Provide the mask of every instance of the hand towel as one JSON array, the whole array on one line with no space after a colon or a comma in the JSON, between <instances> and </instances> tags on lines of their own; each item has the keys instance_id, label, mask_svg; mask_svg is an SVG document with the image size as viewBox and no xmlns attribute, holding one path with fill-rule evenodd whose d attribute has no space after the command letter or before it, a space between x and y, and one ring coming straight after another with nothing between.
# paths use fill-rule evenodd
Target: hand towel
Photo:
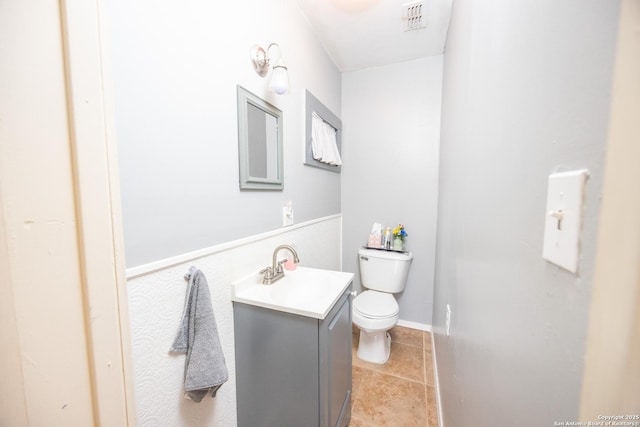
<instances>
[{"instance_id":1,"label":"hand towel","mask_svg":"<svg viewBox=\"0 0 640 427\"><path fill-rule=\"evenodd\" d=\"M170 351L186 354L184 373L184 383L185 397L189 398L195 402L199 402L209 393L213 398L222 384L228 380L228 373L217 330L216 322L211 302L209 287L203 273L192 266L185 278L189 279L189 287L182 318L179 330Z\"/></svg>"}]
</instances>

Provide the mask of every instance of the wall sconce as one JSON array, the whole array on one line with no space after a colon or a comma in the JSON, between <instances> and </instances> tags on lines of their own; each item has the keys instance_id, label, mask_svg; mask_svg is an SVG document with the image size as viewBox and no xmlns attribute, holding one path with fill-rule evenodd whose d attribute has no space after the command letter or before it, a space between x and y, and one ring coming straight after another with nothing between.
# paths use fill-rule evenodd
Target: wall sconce
<instances>
[{"instance_id":1,"label":"wall sconce","mask_svg":"<svg viewBox=\"0 0 640 427\"><path fill-rule=\"evenodd\" d=\"M269 88L277 94L283 94L287 92L289 87L289 82L287 70L282 57L279 45L275 43L270 43L265 51L260 45L254 45L251 50L251 57L256 73L262 77L265 77L269 70L270 58L268 53L273 46L278 48L277 64L273 66L273 71L269 85Z\"/></svg>"}]
</instances>

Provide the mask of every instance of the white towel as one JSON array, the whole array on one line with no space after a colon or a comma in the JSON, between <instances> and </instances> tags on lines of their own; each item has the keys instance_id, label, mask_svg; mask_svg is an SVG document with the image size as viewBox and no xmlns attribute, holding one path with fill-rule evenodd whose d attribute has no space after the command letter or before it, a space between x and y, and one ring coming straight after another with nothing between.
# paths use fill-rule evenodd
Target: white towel
<instances>
[{"instance_id":1,"label":"white towel","mask_svg":"<svg viewBox=\"0 0 640 427\"><path fill-rule=\"evenodd\" d=\"M321 162L337 166L342 165L341 157L337 146L336 129L327 123L316 113L312 111L312 152L313 158Z\"/></svg>"},{"instance_id":2,"label":"white towel","mask_svg":"<svg viewBox=\"0 0 640 427\"><path fill-rule=\"evenodd\" d=\"M221 385L228 380L228 373L218 335L216 322L212 307L209 287L203 273L192 266L185 278L189 279L189 287L181 323L178 333L170 350L173 352L186 353L184 376L184 384L185 396L196 402L200 402L209 393L213 398Z\"/></svg>"}]
</instances>

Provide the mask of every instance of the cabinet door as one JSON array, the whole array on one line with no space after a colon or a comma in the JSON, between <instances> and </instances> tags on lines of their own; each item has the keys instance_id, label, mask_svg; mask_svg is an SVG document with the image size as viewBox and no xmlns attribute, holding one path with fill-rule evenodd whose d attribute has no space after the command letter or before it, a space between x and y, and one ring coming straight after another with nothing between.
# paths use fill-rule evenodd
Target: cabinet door
<instances>
[{"instance_id":1,"label":"cabinet door","mask_svg":"<svg viewBox=\"0 0 640 427\"><path fill-rule=\"evenodd\" d=\"M351 302L350 289L348 289L336 305L330 314L322 323L321 338L321 395L323 401L321 405L321 426L326 427L346 427L350 421L351 409L352 365L352 337L351 314Z\"/></svg>"},{"instance_id":2,"label":"cabinet door","mask_svg":"<svg viewBox=\"0 0 640 427\"><path fill-rule=\"evenodd\" d=\"M318 417L320 410L319 395L318 329L319 323L316 319L234 302L236 381L238 427L319 427Z\"/></svg>"}]
</instances>

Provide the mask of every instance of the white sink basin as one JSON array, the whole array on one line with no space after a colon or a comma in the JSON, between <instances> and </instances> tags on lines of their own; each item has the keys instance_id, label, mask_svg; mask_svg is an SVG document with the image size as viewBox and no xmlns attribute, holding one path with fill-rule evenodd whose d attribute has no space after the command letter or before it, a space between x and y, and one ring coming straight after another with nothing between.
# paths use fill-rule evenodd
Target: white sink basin
<instances>
[{"instance_id":1,"label":"white sink basin","mask_svg":"<svg viewBox=\"0 0 640 427\"><path fill-rule=\"evenodd\" d=\"M352 281L353 273L342 272L304 267L299 267L291 271L285 270L285 276L271 285L262 285L262 275L257 273L251 275L233 283L232 290L232 300L238 302L319 319L324 319L335 303Z\"/></svg>"}]
</instances>

